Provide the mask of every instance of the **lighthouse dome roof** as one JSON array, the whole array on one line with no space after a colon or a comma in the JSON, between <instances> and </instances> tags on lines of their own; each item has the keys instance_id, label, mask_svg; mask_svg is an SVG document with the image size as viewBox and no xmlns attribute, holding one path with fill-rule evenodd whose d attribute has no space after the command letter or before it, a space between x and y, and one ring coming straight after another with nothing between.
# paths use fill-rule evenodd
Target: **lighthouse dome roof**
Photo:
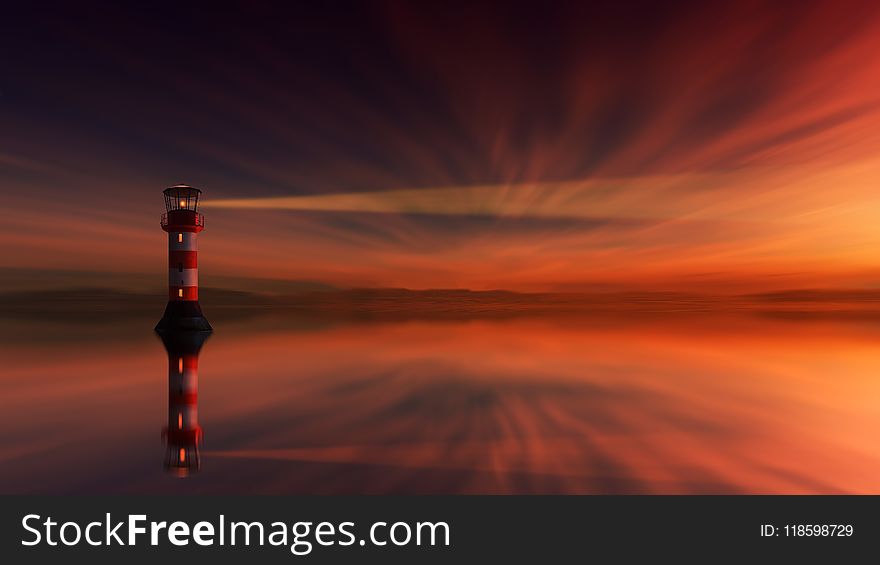
<instances>
[{"instance_id":1,"label":"lighthouse dome roof","mask_svg":"<svg viewBox=\"0 0 880 565\"><path fill-rule=\"evenodd\" d=\"M185 184L179 184L166 188L163 192L166 194L180 195L185 194L196 194L201 193L201 190L190 186Z\"/></svg>"}]
</instances>

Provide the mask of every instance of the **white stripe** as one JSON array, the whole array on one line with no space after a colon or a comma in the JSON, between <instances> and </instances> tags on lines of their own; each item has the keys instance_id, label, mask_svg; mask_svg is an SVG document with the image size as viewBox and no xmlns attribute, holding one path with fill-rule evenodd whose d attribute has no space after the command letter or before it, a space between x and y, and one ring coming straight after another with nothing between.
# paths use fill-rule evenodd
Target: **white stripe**
<instances>
[{"instance_id":1,"label":"white stripe","mask_svg":"<svg viewBox=\"0 0 880 565\"><path fill-rule=\"evenodd\" d=\"M197 233L191 232L169 232L169 250L182 251L197 251Z\"/></svg>"},{"instance_id":2,"label":"white stripe","mask_svg":"<svg viewBox=\"0 0 880 565\"><path fill-rule=\"evenodd\" d=\"M185 369L183 374L177 374L176 372L169 376L169 394L184 393L198 393L198 376L197 371L190 369Z\"/></svg>"},{"instance_id":3,"label":"white stripe","mask_svg":"<svg viewBox=\"0 0 880 565\"><path fill-rule=\"evenodd\" d=\"M169 269L169 286L198 286L198 269L186 269L180 270L176 268Z\"/></svg>"},{"instance_id":4,"label":"white stripe","mask_svg":"<svg viewBox=\"0 0 880 565\"><path fill-rule=\"evenodd\" d=\"M193 405L183 405L181 406L175 406L175 408L171 413L171 430L182 429L191 429L198 426L198 414L197 407ZM180 423L180 427L178 427L178 415L181 415Z\"/></svg>"}]
</instances>

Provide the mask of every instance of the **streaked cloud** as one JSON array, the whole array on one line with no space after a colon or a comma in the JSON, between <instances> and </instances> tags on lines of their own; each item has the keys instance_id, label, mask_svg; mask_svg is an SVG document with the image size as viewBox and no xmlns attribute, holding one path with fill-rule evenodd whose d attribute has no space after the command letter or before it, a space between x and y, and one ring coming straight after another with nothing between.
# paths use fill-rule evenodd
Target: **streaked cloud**
<instances>
[{"instance_id":1,"label":"streaked cloud","mask_svg":"<svg viewBox=\"0 0 880 565\"><path fill-rule=\"evenodd\" d=\"M336 285L537 289L602 284L632 286L721 285L732 288L803 286L875 286L880 279L877 188L880 176L880 11L874 2L777 4L728 2L644 6L561 4L523 11L515 6L468 6L467 15L426 5L373 4L342 13L315 5L291 18L281 7L262 14L219 11L196 15L203 24L193 29L184 8L172 17L160 10L130 10L124 6L87 18L72 9L24 36L16 25L0 38L11 49L16 82L3 90L0 124L14 134L0 138L0 185L9 214L0 226L0 241L7 250L0 267L161 272L160 189L181 181L204 188L208 227L204 237L202 275L322 280ZM207 29L228 30L220 43Z\"/></svg>"}]
</instances>

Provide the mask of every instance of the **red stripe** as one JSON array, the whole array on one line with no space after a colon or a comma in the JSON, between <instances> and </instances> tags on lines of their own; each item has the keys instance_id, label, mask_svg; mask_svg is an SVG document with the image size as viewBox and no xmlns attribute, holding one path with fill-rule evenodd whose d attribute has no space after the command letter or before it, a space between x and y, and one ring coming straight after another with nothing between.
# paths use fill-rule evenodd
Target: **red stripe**
<instances>
[{"instance_id":1,"label":"red stripe","mask_svg":"<svg viewBox=\"0 0 880 565\"><path fill-rule=\"evenodd\" d=\"M169 394L169 405L173 406L188 405L196 405L198 400L197 393L184 393L177 393Z\"/></svg>"},{"instance_id":2,"label":"red stripe","mask_svg":"<svg viewBox=\"0 0 880 565\"><path fill-rule=\"evenodd\" d=\"M180 232L191 232L198 233L205 229L201 226L170 225L163 227L161 228L165 231L170 233L173 232L175 233Z\"/></svg>"},{"instance_id":3,"label":"red stripe","mask_svg":"<svg viewBox=\"0 0 880 565\"><path fill-rule=\"evenodd\" d=\"M169 300L176 301L194 301L198 300L198 287L194 286L169 286ZM183 290L182 297L179 290Z\"/></svg>"},{"instance_id":4,"label":"red stripe","mask_svg":"<svg viewBox=\"0 0 880 565\"><path fill-rule=\"evenodd\" d=\"M202 436L204 435L200 426L195 428L179 430L177 429L168 429L164 430L164 434L167 441L172 445L191 444L201 443Z\"/></svg>"},{"instance_id":5,"label":"red stripe","mask_svg":"<svg viewBox=\"0 0 880 565\"><path fill-rule=\"evenodd\" d=\"M198 254L197 251L169 250L169 268L174 269L182 268L185 269L193 269L197 268L197 258Z\"/></svg>"}]
</instances>

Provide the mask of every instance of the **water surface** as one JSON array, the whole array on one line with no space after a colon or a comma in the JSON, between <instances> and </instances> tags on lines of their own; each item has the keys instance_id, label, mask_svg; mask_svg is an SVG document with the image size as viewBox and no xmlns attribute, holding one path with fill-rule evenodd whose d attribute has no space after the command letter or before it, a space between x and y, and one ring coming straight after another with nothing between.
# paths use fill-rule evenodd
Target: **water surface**
<instances>
[{"instance_id":1,"label":"water surface","mask_svg":"<svg viewBox=\"0 0 880 565\"><path fill-rule=\"evenodd\" d=\"M202 432L199 466L183 478L166 466L168 427L175 427L174 402L169 403L169 376L177 365L151 330L151 320L132 318L112 323L18 322L3 330L0 417L0 490L10 493L880 493L880 324L870 320L667 313L658 315L485 317L476 319L300 319L295 315L213 316L217 330L199 352L196 406Z\"/></svg>"}]
</instances>

